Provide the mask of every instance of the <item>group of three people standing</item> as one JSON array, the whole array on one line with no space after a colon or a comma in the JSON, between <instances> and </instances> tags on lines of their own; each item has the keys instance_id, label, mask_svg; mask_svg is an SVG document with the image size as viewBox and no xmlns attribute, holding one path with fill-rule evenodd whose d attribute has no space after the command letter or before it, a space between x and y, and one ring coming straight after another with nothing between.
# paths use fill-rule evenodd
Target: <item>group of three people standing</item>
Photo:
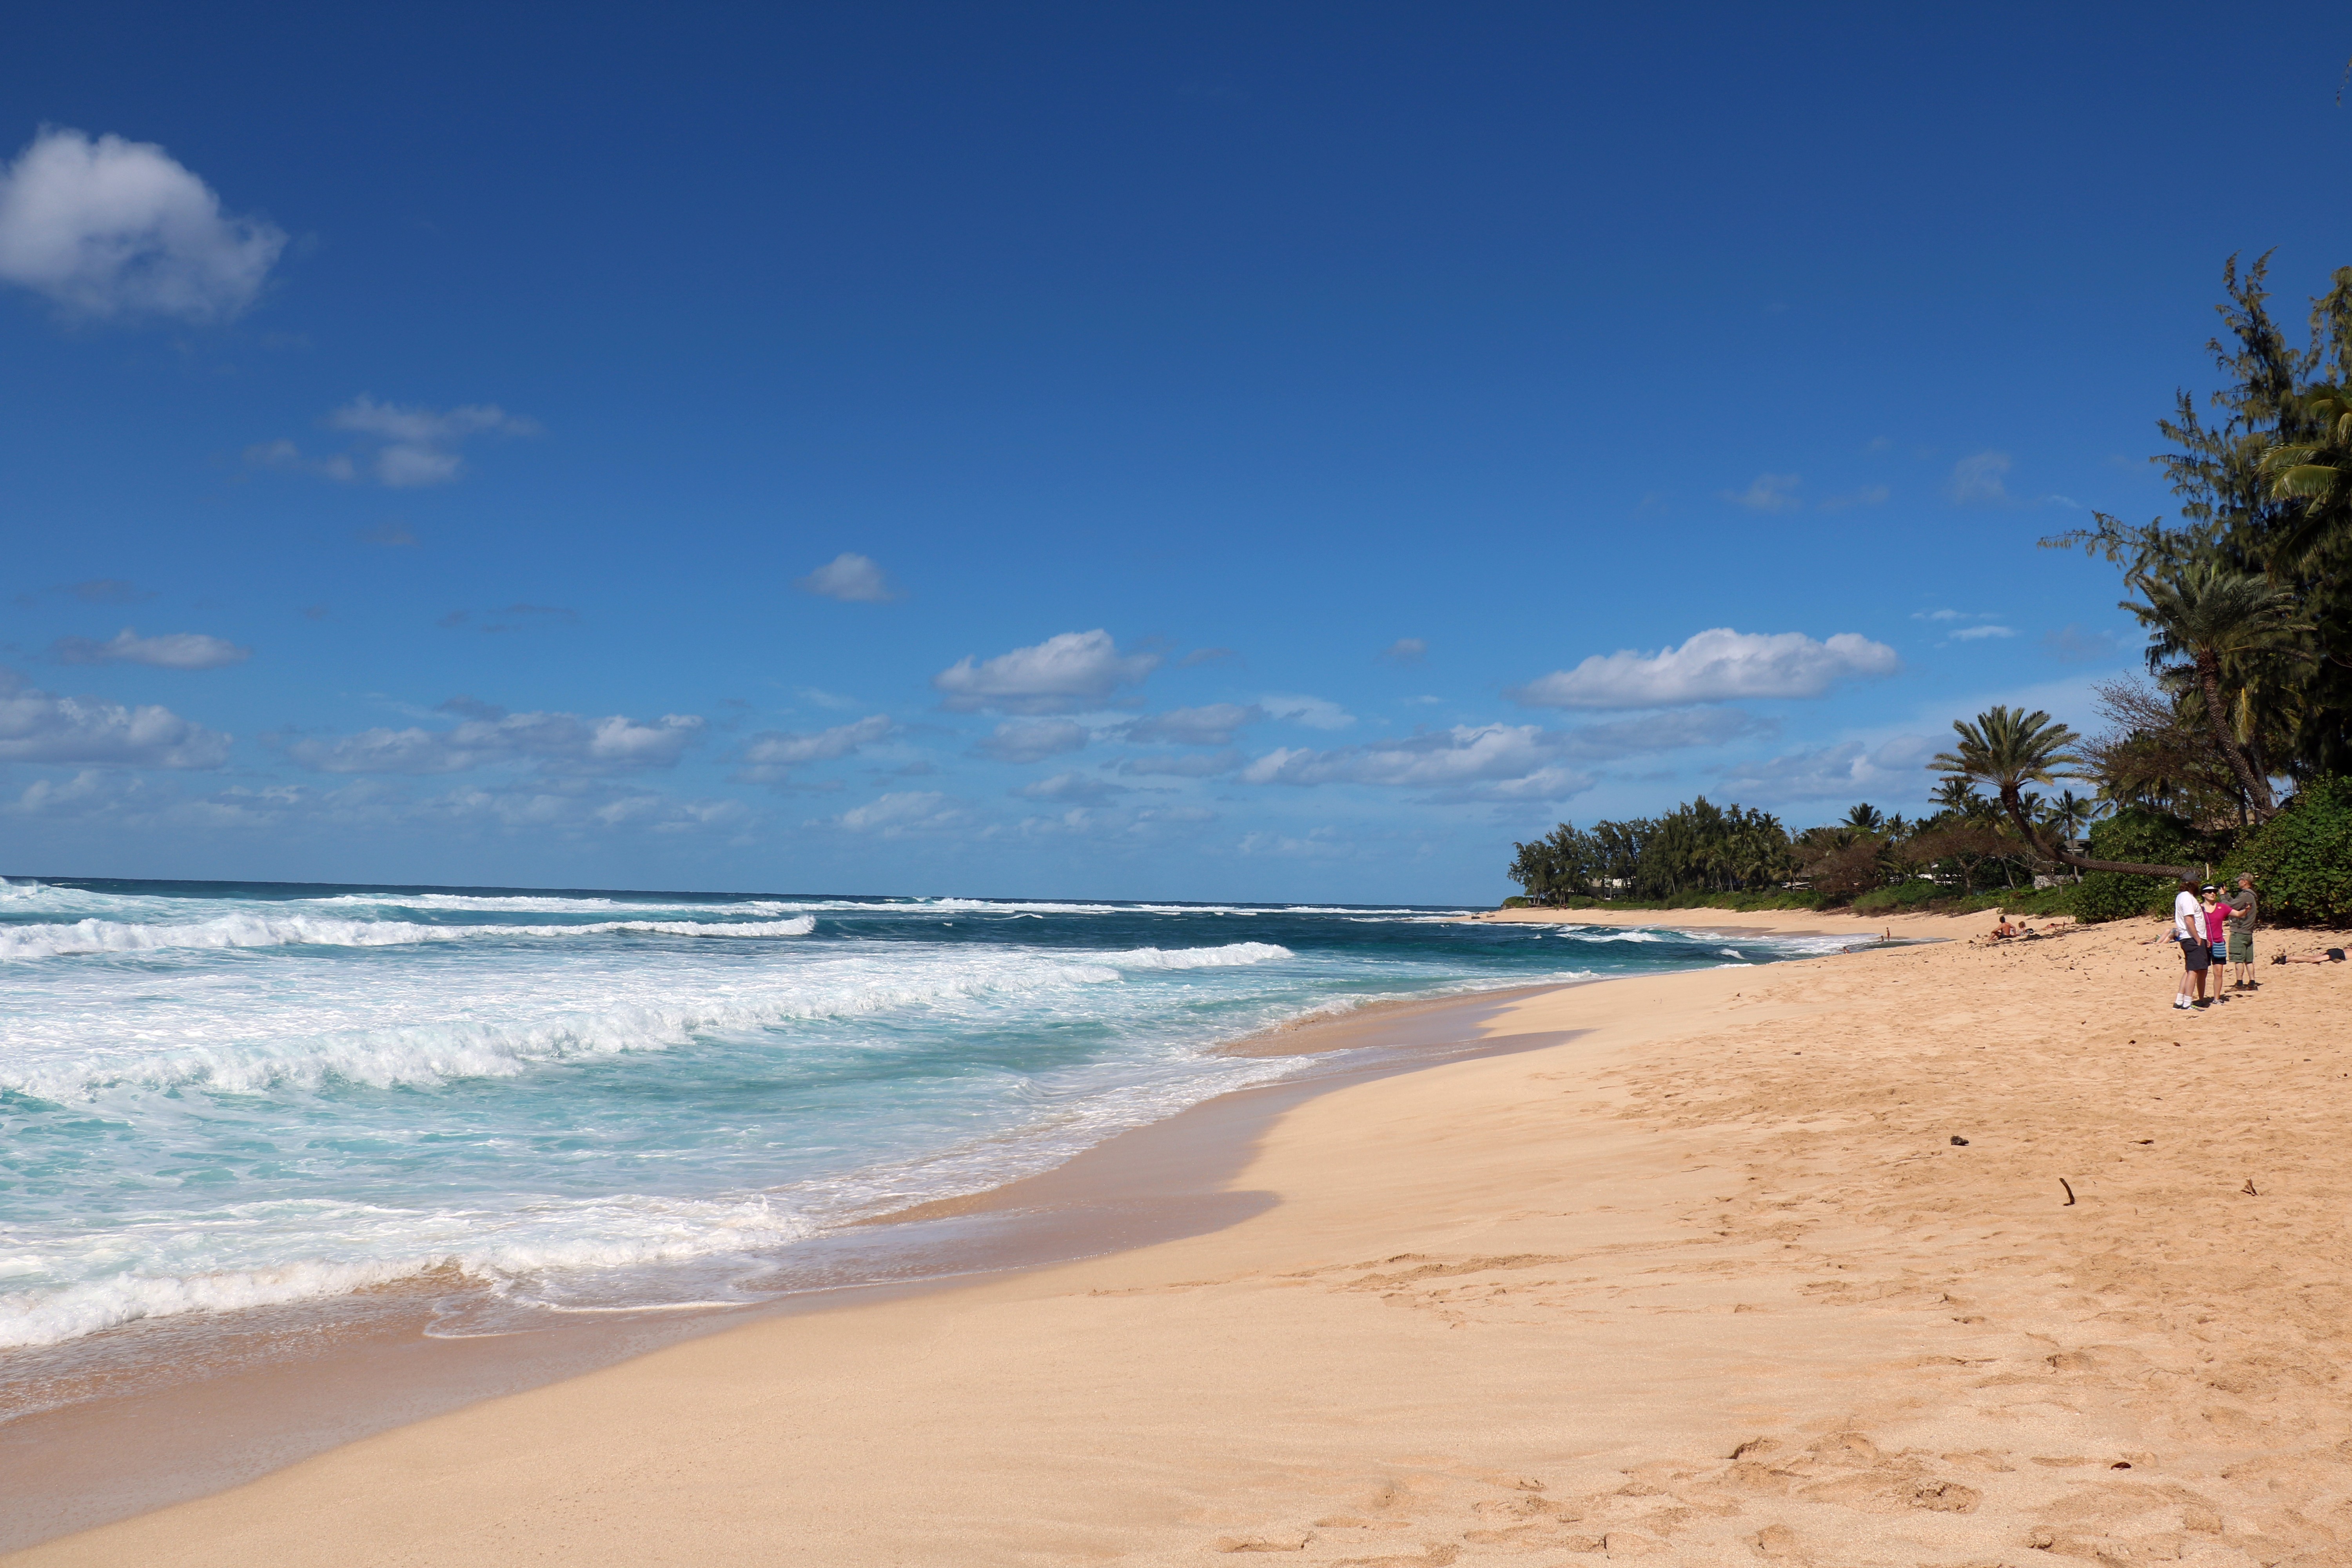
<instances>
[{"instance_id":1,"label":"group of three people standing","mask_svg":"<svg viewBox=\"0 0 2352 1568\"><path fill-rule=\"evenodd\" d=\"M2174 902L2173 937L2184 955L2184 970L2173 1006L2179 1010L2209 1005L2208 977L2226 963L2235 970L2232 990L2253 990L2252 942L2257 908L2252 876L2241 875L2235 895L2225 900L2213 884L2200 885L2183 879ZM2219 976L2211 984L2218 998Z\"/></svg>"}]
</instances>

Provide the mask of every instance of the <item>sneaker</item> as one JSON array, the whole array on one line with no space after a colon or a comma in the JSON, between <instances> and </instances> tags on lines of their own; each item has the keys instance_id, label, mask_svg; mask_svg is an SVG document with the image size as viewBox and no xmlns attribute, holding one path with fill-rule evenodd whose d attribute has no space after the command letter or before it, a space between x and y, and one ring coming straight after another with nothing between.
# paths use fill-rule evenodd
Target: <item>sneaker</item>
<instances>
[{"instance_id":1,"label":"sneaker","mask_svg":"<svg viewBox=\"0 0 2352 1568\"><path fill-rule=\"evenodd\" d=\"M2189 1002L2184 998L2177 996L2172 1005L2177 1010L2188 1010L2190 1006Z\"/></svg>"}]
</instances>

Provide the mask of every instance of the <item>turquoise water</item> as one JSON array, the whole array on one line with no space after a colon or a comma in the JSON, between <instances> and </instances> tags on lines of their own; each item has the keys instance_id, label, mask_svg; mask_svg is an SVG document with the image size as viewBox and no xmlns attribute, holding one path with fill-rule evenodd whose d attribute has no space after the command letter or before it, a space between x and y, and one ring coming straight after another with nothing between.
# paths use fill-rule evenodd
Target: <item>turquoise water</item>
<instances>
[{"instance_id":1,"label":"turquoise water","mask_svg":"<svg viewBox=\"0 0 2352 1568\"><path fill-rule=\"evenodd\" d=\"M541 1302L653 1300L689 1280L696 1299L737 1300L793 1248L859 1215L995 1185L1220 1092L1296 1071L1297 1062L1212 1056L1210 1047L1280 1022L1390 998L1773 959L1835 948L1831 939L1722 940L1675 931L1463 924L1436 910L93 881L0 883L0 1346L57 1343L133 1319L303 1300L454 1268L495 1290Z\"/></svg>"}]
</instances>

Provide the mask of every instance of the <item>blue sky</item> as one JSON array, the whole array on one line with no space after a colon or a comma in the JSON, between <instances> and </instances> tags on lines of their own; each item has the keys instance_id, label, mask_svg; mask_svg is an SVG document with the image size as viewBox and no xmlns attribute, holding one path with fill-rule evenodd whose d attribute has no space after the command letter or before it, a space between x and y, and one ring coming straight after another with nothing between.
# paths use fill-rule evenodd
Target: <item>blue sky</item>
<instances>
[{"instance_id":1,"label":"blue sky","mask_svg":"<svg viewBox=\"0 0 2352 1568\"><path fill-rule=\"evenodd\" d=\"M2352 256L2336 200L2352 113L2334 101L2352 32L2326 6L1802 10L1217 5L210 11L94 5L17 18L0 64L1 521L0 868L14 873L1127 897L1491 901L1514 837L1708 794L1811 824L1861 801L1916 809L1949 719L2009 700L2093 723L2090 687L2137 665L2113 569L2033 545L2099 508L2138 520L2165 510L2152 425L2179 385L2201 389L2223 258L2270 249L2284 318Z\"/></svg>"}]
</instances>

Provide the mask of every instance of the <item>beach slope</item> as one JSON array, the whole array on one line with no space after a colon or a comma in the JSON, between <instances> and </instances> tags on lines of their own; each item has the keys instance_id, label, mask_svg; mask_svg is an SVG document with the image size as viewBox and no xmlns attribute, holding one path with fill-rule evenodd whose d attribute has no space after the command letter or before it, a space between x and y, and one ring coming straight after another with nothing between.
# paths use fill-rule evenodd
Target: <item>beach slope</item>
<instances>
[{"instance_id":1,"label":"beach slope","mask_svg":"<svg viewBox=\"0 0 2352 1568\"><path fill-rule=\"evenodd\" d=\"M1951 942L1564 988L1488 1010L1485 1033L1570 1038L1339 1088L1284 1111L1232 1184L1276 1201L1213 1233L911 1298L754 1323L346 1446L243 1487L17 1553L15 1564L988 1564L1285 1563L1396 1565L1605 1560L1960 1564L2034 1561L2340 1563L2352 1547L2352 1414L2342 1382L2352 1350L2351 966L2263 967L2261 993L2191 1016L2167 1007L2174 955L2137 922L1990 948ZM1906 932L1966 936L1990 921L1904 921Z\"/></svg>"}]
</instances>

